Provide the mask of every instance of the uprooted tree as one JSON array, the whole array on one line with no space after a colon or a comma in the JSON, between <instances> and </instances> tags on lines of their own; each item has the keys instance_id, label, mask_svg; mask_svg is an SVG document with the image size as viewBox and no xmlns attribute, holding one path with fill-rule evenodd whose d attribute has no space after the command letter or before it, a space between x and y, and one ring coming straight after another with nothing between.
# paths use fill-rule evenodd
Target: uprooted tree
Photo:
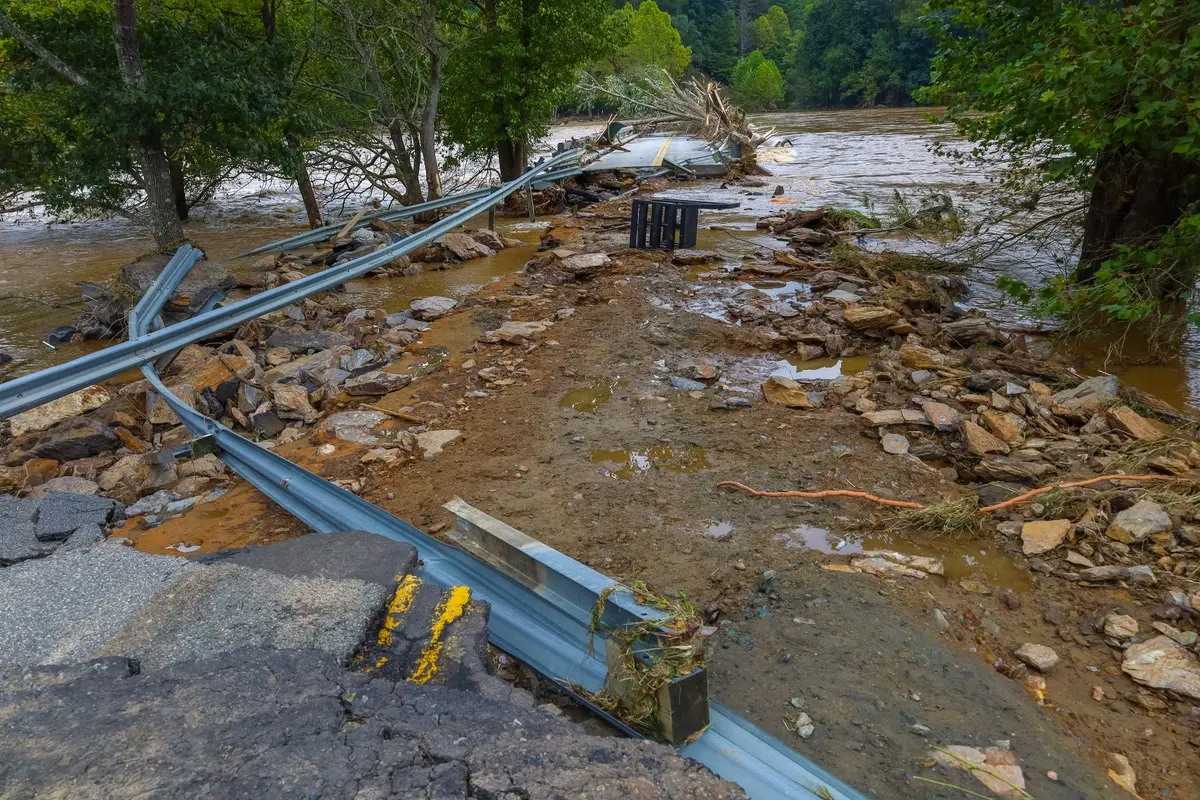
<instances>
[{"instance_id":1,"label":"uprooted tree","mask_svg":"<svg viewBox=\"0 0 1200 800\"><path fill-rule=\"evenodd\" d=\"M1115 321L1180 320L1179 308L1194 297L1200 257L1200 47L1200 4L1161 0L1139 0L1124 3L1083 0L1043 3L1026 0L931 0L931 16L940 47L933 64L934 85L923 93L926 101L949 100L948 116L975 145L971 158L1005 164L1008 187L1020 189L1016 210L1033 220L1028 230L1069 219L1081 233L1078 260L1070 269L1037 292L1008 280L1006 288L1022 298L1036 301L1043 311L1071 318L1078 312L1098 311Z\"/></svg>"}]
</instances>

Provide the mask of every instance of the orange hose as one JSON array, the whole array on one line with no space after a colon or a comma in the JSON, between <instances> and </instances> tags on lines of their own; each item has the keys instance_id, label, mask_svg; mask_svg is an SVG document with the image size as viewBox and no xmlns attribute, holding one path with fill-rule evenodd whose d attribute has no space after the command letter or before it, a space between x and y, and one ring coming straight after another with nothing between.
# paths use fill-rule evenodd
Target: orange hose
<instances>
[{"instance_id":1,"label":"orange hose","mask_svg":"<svg viewBox=\"0 0 1200 800\"><path fill-rule=\"evenodd\" d=\"M862 491L842 490L825 490L813 492L797 491L790 491L776 492L757 490L740 483L732 481L723 481L717 486L730 486L738 488L755 496L783 498L793 497L811 499L818 499L826 497L853 497L865 499L882 505L902 508L915 509L925 508L921 503L908 501L892 500L878 497Z\"/></svg>"},{"instance_id":2,"label":"orange hose","mask_svg":"<svg viewBox=\"0 0 1200 800\"><path fill-rule=\"evenodd\" d=\"M1136 475L1110 474L1081 481L1061 483L1052 486L1035 489L997 504L980 508L980 512L989 513L1023 502L1032 497L1062 488L1073 488L1086 486L1105 481L1114 480L1139 481L1160 480L1173 480L1173 476L1157 475Z\"/></svg>"}]
</instances>

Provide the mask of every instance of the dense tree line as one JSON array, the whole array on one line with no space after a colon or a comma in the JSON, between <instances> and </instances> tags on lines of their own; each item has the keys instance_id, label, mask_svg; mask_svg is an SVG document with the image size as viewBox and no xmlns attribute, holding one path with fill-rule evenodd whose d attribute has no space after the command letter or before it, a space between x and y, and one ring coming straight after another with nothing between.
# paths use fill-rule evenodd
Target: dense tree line
<instances>
[{"instance_id":1,"label":"dense tree line","mask_svg":"<svg viewBox=\"0 0 1200 800\"><path fill-rule=\"evenodd\" d=\"M661 0L657 6L666 12L692 54L692 68L732 85L749 105L797 108L839 106L901 105L914 103L913 93L928 82L933 43L921 19L924 0ZM751 57L755 63L748 70L743 62ZM773 78L777 71L783 80Z\"/></svg>"}]
</instances>

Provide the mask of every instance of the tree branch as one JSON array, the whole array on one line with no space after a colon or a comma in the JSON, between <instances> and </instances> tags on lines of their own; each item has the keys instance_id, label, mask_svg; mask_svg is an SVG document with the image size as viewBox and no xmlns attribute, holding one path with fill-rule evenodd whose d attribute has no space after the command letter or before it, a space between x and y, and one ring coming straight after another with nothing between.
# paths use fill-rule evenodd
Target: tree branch
<instances>
[{"instance_id":1,"label":"tree branch","mask_svg":"<svg viewBox=\"0 0 1200 800\"><path fill-rule=\"evenodd\" d=\"M0 13L0 29L15 39L33 53L51 69L61 77L75 85L81 87L88 86L88 81L58 57L43 46L34 38L19 28L7 15Z\"/></svg>"}]
</instances>

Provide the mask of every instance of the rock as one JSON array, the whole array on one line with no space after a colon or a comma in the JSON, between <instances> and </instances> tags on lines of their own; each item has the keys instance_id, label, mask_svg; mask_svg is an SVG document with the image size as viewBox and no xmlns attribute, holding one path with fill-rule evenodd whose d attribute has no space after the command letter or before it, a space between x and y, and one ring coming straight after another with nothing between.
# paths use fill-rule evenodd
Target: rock
<instances>
[{"instance_id":1,"label":"rock","mask_svg":"<svg viewBox=\"0 0 1200 800\"><path fill-rule=\"evenodd\" d=\"M881 445L885 452L895 455L903 455L907 453L909 449L909 442L903 435L891 433L881 436Z\"/></svg>"},{"instance_id":2,"label":"rock","mask_svg":"<svg viewBox=\"0 0 1200 800\"><path fill-rule=\"evenodd\" d=\"M857 305L861 303L862 299L858 294L840 289L837 289L824 295L823 299L840 303Z\"/></svg>"},{"instance_id":3,"label":"rock","mask_svg":"<svg viewBox=\"0 0 1200 800\"><path fill-rule=\"evenodd\" d=\"M111 399L112 395L102 387L93 385L56 399L42 405L14 415L10 419L10 428L13 436L19 436L32 432L47 430L64 421L81 415L102 405Z\"/></svg>"},{"instance_id":4,"label":"rock","mask_svg":"<svg viewBox=\"0 0 1200 800\"><path fill-rule=\"evenodd\" d=\"M685 266L691 266L718 260L719 256L717 252L711 250L693 249L677 249L672 254L672 259L675 264Z\"/></svg>"},{"instance_id":5,"label":"rock","mask_svg":"<svg viewBox=\"0 0 1200 800\"><path fill-rule=\"evenodd\" d=\"M915 370L909 375L914 385L919 386L923 385L935 379L936 377L935 373L929 370Z\"/></svg>"},{"instance_id":6,"label":"rock","mask_svg":"<svg viewBox=\"0 0 1200 800\"><path fill-rule=\"evenodd\" d=\"M1065 415L1075 415L1086 418L1102 410L1102 408L1118 399L1119 379L1112 375L1090 378L1072 388L1053 394L1050 399L1051 406L1057 414L1061 412Z\"/></svg>"},{"instance_id":7,"label":"rock","mask_svg":"<svg viewBox=\"0 0 1200 800\"><path fill-rule=\"evenodd\" d=\"M1044 645L1032 643L1024 643L1015 652L1016 657L1028 665L1042 672L1046 672L1053 668L1059 661L1059 656L1053 649Z\"/></svg>"},{"instance_id":8,"label":"rock","mask_svg":"<svg viewBox=\"0 0 1200 800\"><path fill-rule=\"evenodd\" d=\"M461 431L448 429L444 430L434 430L416 434L416 444L425 459L433 458L441 454L445 446L461 437Z\"/></svg>"},{"instance_id":9,"label":"rock","mask_svg":"<svg viewBox=\"0 0 1200 800\"><path fill-rule=\"evenodd\" d=\"M720 377L721 373L721 368L717 365L705 363L698 363L694 364L688 364L680 368L679 373L690 379L698 381L711 381Z\"/></svg>"},{"instance_id":10,"label":"rock","mask_svg":"<svg viewBox=\"0 0 1200 800\"><path fill-rule=\"evenodd\" d=\"M1156 636L1144 642L1131 645L1125 651L1121 669L1136 682L1153 688L1169 690L1196 700L1200 700L1200 660L1166 636Z\"/></svg>"},{"instance_id":11,"label":"rock","mask_svg":"<svg viewBox=\"0 0 1200 800\"><path fill-rule=\"evenodd\" d=\"M1163 437L1165 433L1156 425L1126 406L1117 406L1108 409L1105 416L1107 421L1112 428L1128 435L1135 439L1145 441L1152 441Z\"/></svg>"},{"instance_id":12,"label":"rock","mask_svg":"<svg viewBox=\"0 0 1200 800\"><path fill-rule=\"evenodd\" d=\"M1114 782L1134 797L1140 800L1142 796L1138 794L1136 786L1136 774L1127 757L1118 753L1108 753L1109 762L1108 775Z\"/></svg>"},{"instance_id":13,"label":"rock","mask_svg":"<svg viewBox=\"0 0 1200 800\"><path fill-rule=\"evenodd\" d=\"M149 474L150 470L149 463L143 455L135 454L121 458L112 466L100 473L97 480L100 490L107 492L112 492L122 485L127 490L131 491L141 484Z\"/></svg>"},{"instance_id":14,"label":"rock","mask_svg":"<svg viewBox=\"0 0 1200 800\"><path fill-rule=\"evenodd\" d=\"M944 573L943 563L936 558L903 554L895 551L875 550L866 550L859 554L863 557L850 561L850 566L853 570L875 575L889 577L898 576L924 578L929 574L940 575Z\"/></svg>"},{"instance_id":15,"label":"rock","mask_svg":"<svg viewBox=\"0 0 1200 800\"><path fill-rule=\"evenodd\" d=\"M1110 613L1103 619L1102 628L1105 635L1120 640L1128 639L1137 635L1139 628L1137 621L1132 616L1114 613Z\"/></svg>"},{"instance_id":16,"label":"rock","mask_svg":"<svg viewBox=\"0 0 1200 800\"><path fill-rule=\"evenodd\" d=\"M266 342L267 346L272 349L285 350L292 354L301 354L311 351L320 351L336 347L349 345L348 337L336 332L319 330L315 331L299 330L286 330L278 327L271 333ZM289 359L283 359L281 363L285 362Z\"/></svg>"},{"instance_id":17,"label":"rock","mask_svg":"<svg viewBox=\"0 0 1200 800\"><path fill-rule=\"evenodd\" d=\"M772 302L767 304L764 309L769 315L786 319L799 316L800 311L790 304L785 302L780 301L778 302Z\"/></svg>"},{"instance_id":18,"label":"rock","mask_svg":"<svg viewBox=\"0 0 1200 800\"><path fill-rule=\"evenodd\" d=\"M906 342L900 347L899 356L901 364L911 369L930 369L945 364L946 358L941 352Z\"/></svg>"},{"instance_id":19,"label":"rock","mask_svg":"<svg viewBox=\"0 0 1200 800\"><path fill-rule=\"evenodd\" d=\"M898 410L867 411L859 417L863 424L873 427L906 424L929 424L923 412L909 409Z\"/></svg>"},{"instance_id":20,"label":"rock","mask_svg":"<svg viewBox=\"0 0 1200 800\"><path fill-rule=\"evenodd\" d=\"M1064 519L1057 520L1025 522L1021 529L1022 550L1025 555L1034 555L1048 552L1058 547L1073 530L1074 526L1070 520Z\"/></svg>"},{"instance_id":21,"label":"rock","mask_svg":"<svg viewBox=\"0 0 1200 800\"><path fill-rule=\"evenodd\" d=\"M457 301L449 297L437 296L415 299L409 304L416 318L423 321L432 321L444 316L454 309L457 305Z\"/></svg>"},{"instance_id":22,"label":"rock","mask_svg":"<svg viewBox=\"0 0 1200 800\"><path fill-rule=\"evenodd\" d=\"M391 373L380 370L374 370L363 374L347 379L344 386L346 392L355 396L368 395L381 396L405 387L411 383L412 375Z\"/></svg>"},{"instance_id":23,"label":"rock","mask_svg":"<svg viewBox=\"0 0 1200 800\"><path fill-rule=\"evenodd\" d=\"M1001 440L1010 445L1019 445L1023 440L1025 423L1023 419L1014 414L985 408L979 411L980 416L989 431Z\"/></svg>"},{"instance_id":24,"label":"rock","mask_svg":"<svg viewBox=\"0 0 1200 800\"><path fill-rule=\"evenodd\" d=\"M1007 798L1026 798L1024 774L1013 753L1008 749L996 746L980 748L963 745L949 745L931 750L929 757L944 768L967 771L996 796Z\"/></svg>"},{"instance_id":25,"label":"rock","mask_svg":"<svg viewBox=\"0 0 1200 800\"><path fill-rule=\"evenodd\" d=\"M1096 566L1093 561L1080 553L1072 550L1068 550L1065 557L1067 562L1071 565L1086 568L1092 568Z\"/></svg>"},{"instance_id":26,"label":"rock","mask_svg":"<svg viewBox=\"0 0 1200 800\"><path fill-rule=\"evenodd\" d=\"M324 421L323 427L334 436L343 440L366 445L376 444L382 441L382 437L376 433L374 428L390 418L387 414L379 411L369 410L351 410L333 414Z\"/></svg>"},{"instance_id":27,"label":"rock","mask_svg":"<svg viewBox=\"0 0 1200 800\"><path fill-rule=\"evenodd\" d=\"M672 375L669 379L669 384L674 388L683 391L703 391L708 388L704 383L677 375Z\"/></svg>"},{"instance_id":28,"label":"rock","mask_svg":"<svg viewBox=\"0 0 1200 800\"><path fill-rule=\"evenodd\" d=\"M499 328L486 332L480 340L491 343L502 342L510 344L521 344L527 342L535 335L544 331L549 327L549 323L544 321L528 321L522 322L506 321Z\"/></svg>"},{"instance_id":29,"label":"rock","mask_svg":"<svg viewBox=\"0 0 1200 800\"><path fill-rule=\"evenodd\" d=\"M28 497L32 499L45 499L50 492L58 492L82 495L96 495L100 489L99 483L84 478L71 476L63 476L49 479L28 493Z\"/></svg>"},{"instance_id":30,"label":"rock","mask_svg":"<svg viewBox=\"0 0 1200 800\"><path fill-rule=\"evenodd\" d=\"M1007 444L991 434L976 424L968 420L964 420L962 426L964 448L968 453L981 456L987 453L998 452L1006 455L1010 450Z\"/></svg>"},{"instance_id":31,"label":"rock","mask_svg":"<svg viewBox=\"0 0 1200 800\"><path fill-rule=\"evenodd\" d=\"M610 257L602 253L574 254L560 261L559 267L577 279L586 279L596 275L611 263Z\"/></svg>"},{"instance_id":32,"label":"rock","mask_svg":"<svg viewBox=\"0 0 1200 800\"><path fill-rule=\"evenodd\" d=\"M936 402L927 402L922 407L922 412L931 425L939 432L948 433L957 430L962 424L962 416L958 411L947 405Z\"/></svg>"},{"instance_id":33,"label":"rock","mask_svg":"<svg viewBox=\"0 0 1200 800\"><path fill-rule=\"evenodd\" d=\"M402 454L398 449L394 448L378 447L367 451L360 459L360 463L365 464L375 463L390 464L396 463L401 458Z\"/></svg>"},{"instance_id":34,"label":"rock","mask_svg":"<svg viewBox=\"0 0 1200 800\"><path fill-rule=\"evenodd\" d=\"M295 384L274 383L269 387L276 413L281 420L299 420L307 424L314 423L319 416L319 412L310 404L308 391L305 387ZM252 416L252 423L259 426Z\"/></svg>"},{"instance_id":35,"label":"rock","mask_svg":"<svg viewBox=\"0 0 1200 800\"><path fill-rule=\"evenodd\" d=\"M1115 580L1123 580L1128 578L1130 574L1130 567L1125 565L1104 565L1082 570L1079 573L1079 579L1083 581L1100 582Z\"/></svg>"},{"instance_id":36,"label":"rock","mask_svg":"<svg viewBox=\"0 0 1200 800\"><path fill-rule=\"evenodd\" d=\"M177 471L180 478L184 478L192 476L199 476L213 478L224 475L227 471L226 465L214 454L208 454L199 458L185 459L177 462Z\"/></svg>"},{"instance_id":37,"label":"rock","mask_svg":"<svg viewBox=\"0 0 1200 800\"><path fill-rule=\"evenodd\" d=\"M887 327L899 321L900 317L898 313L888 308L876 306L849 305L843 311L843 316L849 326L857 330L867 330Z\"/></svg>"},{"instance_id":38,"label":"rock","mask_svg":"<svg viewBox=\"0 0 1200 800\"><path fill-rule=\"evenodd\" d=\"M25 453L26 457L51 459L62 462L85 458L116 449L120 446L120 440L107 426L86 417L67 421L45 432Z\"/></svg>"},{"instance_id":39,"label":"rock","mask_svg":"<svg viewBox=\"0 0 1200 800\"><path fill-rule=\"evenodd\" d=\"M1118 513L1105 533L1109 538L1128 544L1137 543L1157 534L1169 532L1173 528L1170 516L1162 507L1150 500L1141 500L1133 506Z\"/></svg>"},{"instance_id":40,"label":"rock","mask_svg":"<svg viewBox=\"0 0 1200 800\"><path fill-rule=\"evenodd\" d=\"M464 232L453 232L446 234L436 242L459 261L467 261L476 258L494 256L496 251Z\"/></svg>"},{"instance_id":41,"label":"rock","mask_svg":"<svg viewBox=\"0 0 1200 800\"><path fill-rule=\"evenodd\" d=\"M266 438L272 439L280 435L286 428L286 423L274 409L251 414L249 418L252 428Z\"/></svg>"},{"instance_id":42,"label":"rock","mask_svg":"<svg viewBox=\"0 0 1200 800\"><path fill-rule=\"evenodd\" d=\"M810 393L798 382L789 378L772 375L761 386L762 393L767 402L792 408L812 409L820 407L821 403L814 398L814 393Z\"/></svg>"}]
</instances>

